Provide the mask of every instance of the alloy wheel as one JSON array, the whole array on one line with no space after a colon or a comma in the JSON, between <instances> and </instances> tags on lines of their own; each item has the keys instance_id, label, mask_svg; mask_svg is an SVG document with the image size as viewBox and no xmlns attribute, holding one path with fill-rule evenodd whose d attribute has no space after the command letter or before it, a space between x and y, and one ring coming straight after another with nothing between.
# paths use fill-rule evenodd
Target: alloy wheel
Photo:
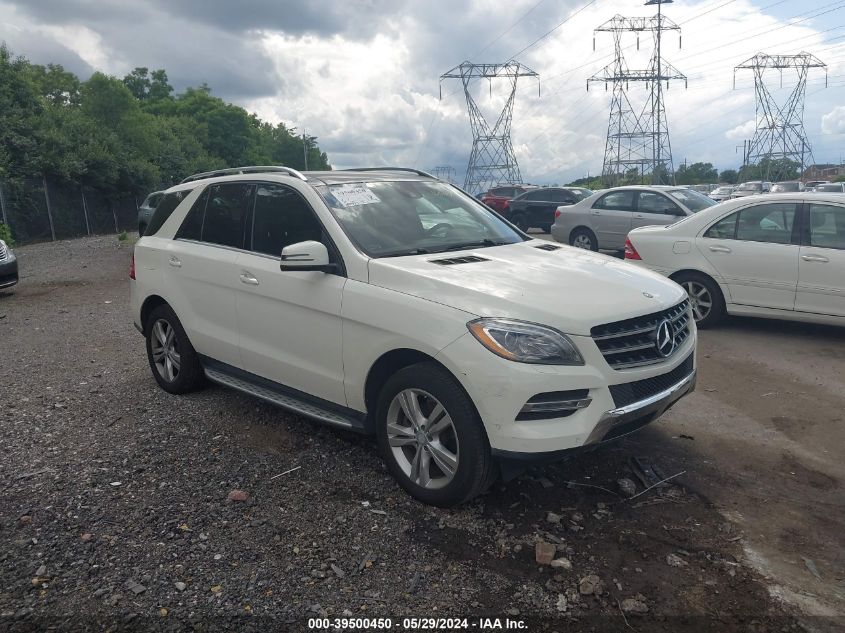
<instances>
[{"instance_id":1,"label":"alloy wheel","mask_svg":"<svg viewBox=\"0 0 845 633\"><path fill-rule=\"evenodd\" d=\"M573 240L573 246L584 249L588 250L592 250L592 243L591 239L588 234L583 233L579 233Z\"/></svg>"},{"instance_id":2,"label":"alloy wheel","mask_svg":"<svg viewBox=\"0 0 845 633\"><path fill-rule=\"evenodd\" d=\"M391 401L387 414L387 438L390 449L399 467L412 482L426 489L441 489L452 481L458 469L459 457L459 443L452 418L441 403L428 392L418 389L409 388L401 391Z\"/></svg>"},{"instance_id":3,"label":"alloy wheel","mask_svg":"<svg viewBox=\"0 0 845 633\"><path fill-rule=\"evenodd\" d=\"M173 382L179 374L181 363L181 358L178 349L175 330L169 322L163 319L159 319L152 325L151 336L151 352L155 366L161 377L169 382Z\"/></svg>"},{"instance_id":4,"label":"alloy wheel","mask_svg":"<svg viewBox=\"0 0 845 633\"><path fill-rule=\"evenodd\" d=\"M701 283L694 281L685 281L682 285L688 295L691 305L694 317L696 322L702 321L710 314L713 304L713 299L708 289Z\"/></svg>"}]
</instances>

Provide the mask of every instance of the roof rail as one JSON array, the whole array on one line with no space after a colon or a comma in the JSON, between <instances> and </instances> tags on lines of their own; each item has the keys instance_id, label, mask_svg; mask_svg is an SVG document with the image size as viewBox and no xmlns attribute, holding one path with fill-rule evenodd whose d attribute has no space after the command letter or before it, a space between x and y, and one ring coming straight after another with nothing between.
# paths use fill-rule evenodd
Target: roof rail
<instances>
[{"instance_id":1,"label":"roof rail","mask_svg":"<svg viewBox=\"0 0 845 633\"><path fill-rule=\"evenodd\" d=\"M259 173L281 173L292 176L301 180L306 181L307 179L305 175L295 169L283 166L243 166L245 167L228 168L195 174L183 179L180 184L211 178L229 175L233 175Z\"/></svg>"},{"instance_id":2,"label":"roof rail","mask_svg":"<svg viewBox=\"0 0 845 633\"><path fill-rule=\"evenodd\" d=\"M349 168L337 171L359 171L364 172L387 171L396 171L412 173L418 175L436 179L436 177L429 173L414 168L394 167L369 167L365 168Z\"/></svg>"}]
</instances>

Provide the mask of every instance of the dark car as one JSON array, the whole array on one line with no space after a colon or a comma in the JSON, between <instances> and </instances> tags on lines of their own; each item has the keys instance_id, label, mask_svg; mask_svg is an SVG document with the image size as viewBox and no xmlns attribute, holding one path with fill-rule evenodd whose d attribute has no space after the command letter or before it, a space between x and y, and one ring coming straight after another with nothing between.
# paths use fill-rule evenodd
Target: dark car
<instances>
[{"instance_id":1,"label":"dark car","mask_svg":"<svg viewBox=\"0 0 845 633\"><path fill-rule=\"evenodd\" d=\"M164 194L162 191L150 193L140 206L138 214L138 228L139 236L143 236L155 210Z\"/></svg>"},{"instance_id":2,"label":"dark car","mask_svg":"<svg viewBox=\"0 0 845 633\"><path fill-rule=\"evenodd\" d=\"M15 255L3 240L0 240L0 290L13 286L18 283L18 264Z\"/></svg>"},{"instance_id":3,"label":"dark car","mask_svg":"<svg viewBox=\"0 0 845 633\"><path fill-rule=\"evenodd\" d=\"M517 185L512 184L494 187L481 195L480 200L489 207L498 212L502 213L507 207L508 202L514 198L535 187L524 185Z\"/></svg>"},{"instance_id":4,"label":"dark car","mask_svg":"<svg viewBox=\"0 0 845 633\"><path fill-rule=\"evenodd\" d=\"M502 214L523 231L536 227L548 234L555 220L555 211L560 206L572 205L592 195L593 191L584 188L572 187L544 187L529 191L518 196L509 202Z\"/></svg>"}]
</instances>

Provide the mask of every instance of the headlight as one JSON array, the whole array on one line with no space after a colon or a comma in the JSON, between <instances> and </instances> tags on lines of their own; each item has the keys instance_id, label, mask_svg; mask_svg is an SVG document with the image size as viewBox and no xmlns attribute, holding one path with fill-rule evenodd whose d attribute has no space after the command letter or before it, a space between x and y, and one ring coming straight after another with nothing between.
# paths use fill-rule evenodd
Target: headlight
<instances>
[{"instance_id":1,"label":"headlight","mask_svg":"<svg viewBox=\"0 0 845 633\"><path fill-rule=\"evenodd\" d=\"M482 318L468 323L467 327L479 342L492 352L506 359L518 362L555 365L583 365L584 361L572 341L564 334L552 328L527 322L502 318Z\"/></svg>"}]
</instances>

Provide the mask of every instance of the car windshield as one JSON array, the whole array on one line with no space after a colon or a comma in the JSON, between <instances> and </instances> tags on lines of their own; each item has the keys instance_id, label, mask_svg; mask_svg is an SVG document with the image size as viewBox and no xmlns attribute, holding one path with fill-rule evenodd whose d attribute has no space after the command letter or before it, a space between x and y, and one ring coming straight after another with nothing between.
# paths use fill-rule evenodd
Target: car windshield
<instances>
[{"instance_id":1,"label":"car windshield","mask_svg":"<svg viewBox=\"0 0 845 633\"><path fill-rule=\"evenodd\" d=\"M446 183L422 181L376 181L315 186L347 236L366 254L377 258L441 252L466 248L479 248L522 242L525 238L489 209Z\"/></svg>"},{"instance_id":2,"label":"car windshield","mask_svg":"<svg viewBox=\"0 0 845 633\"><path fill-rule=\"evenodd\" d=\"M667 193L676 200L682 203L688 209L694 213L716 204L716 202L707 196L696 191L687 189L679 189L675 190L671 190Z\"/></svg>"},{"instance_id":3,"label":"car windshield","mask_svg":"<svg viewBox=\"0 0 845 633\"><path fill-rule=\"evenodd\" d=\"M573 188L569 190L576 195L577 201L583 200L589 197L595 193L594 191L584 188Z\"/></svg>"},{"instance_id":4,"label":"car windshield","mask_svg":"<svg viewBox=\"0 0 845 633\"><path fill-rule=\"evenodd\" d=\"M737 191L751 191L762 192L762 183L744 183L738 187Z\"/></svg>"},{"instance_id":5,"label":"car windshield","mask_svg":"<svg viewBox=\"0 0 845 633\"><path fill-rule=\"evenodd\" d=\"M733 189L730 187L719 187L710 193L715 194L721 195L730 193Z\"/></svg>"},{"instance_id":6,"label":"car windshield","mask_svg":"<svg viewBox=\"0 0 845 633\"><path fill-rule=\"evenodd\" d=\"M779 183L772 185L771 190L772 193L787 192L797 192L800 190L798 182L789 182L787 183Z\"/></svg>"}]
</instances>

